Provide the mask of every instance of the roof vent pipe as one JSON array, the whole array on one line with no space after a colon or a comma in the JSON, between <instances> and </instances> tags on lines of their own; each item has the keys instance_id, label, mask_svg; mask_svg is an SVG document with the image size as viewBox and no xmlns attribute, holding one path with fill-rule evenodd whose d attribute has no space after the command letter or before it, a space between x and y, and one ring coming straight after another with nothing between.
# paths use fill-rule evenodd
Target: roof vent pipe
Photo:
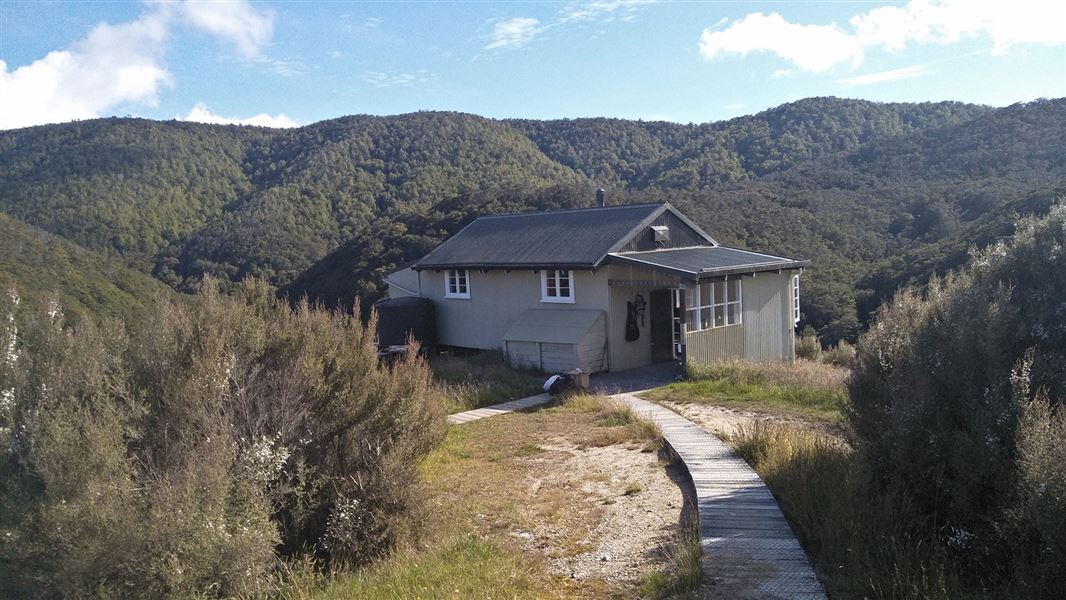
<instances>
[{"instance_id":1,"label":"roof vent pipe","mask_svg":"<svg viewBox=\"0 0 1066 600\"><path fill-rule=\"evenodd\" d=\"M596 202L598 207L605 207L605 191L602 187L596 190Z\"/></svg>"}]
</instances>

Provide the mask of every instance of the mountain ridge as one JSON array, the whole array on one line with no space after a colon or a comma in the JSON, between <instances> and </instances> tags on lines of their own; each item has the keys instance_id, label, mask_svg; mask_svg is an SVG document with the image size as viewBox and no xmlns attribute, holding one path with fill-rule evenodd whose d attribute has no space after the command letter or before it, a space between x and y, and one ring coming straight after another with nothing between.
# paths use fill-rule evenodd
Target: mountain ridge
<instances>
[{"instance_id":1,"label":"mountain ridge","mask_svg":"<svg viewBox=\"0 0 1066 600\"><path fill-rule=\"evenodd\" d=\"M104 119L0 132L0 212L94 250L150 266L150 273L178 290L189 290L207 273L231 282L253 274L295 294L309 290L311 273L344 280L351 296L360 289L368 301L380 293L381 257L391 253L365 240L427 220L419 242L403 233L392 241L417 246L440 241L459 220L487 211L592 202L592 189L606 187L613 202L669 199L719 238L740 246L816 259L809 276L808 321L830 339L854 335L866 296L883 297L887 290L861 288L861 282L894 280L870 276L869 267L918 245L935 243L998 207L1066 177L1066 164L1059 158L1066 108L1062 99L997 108L959 103L886 103L813 97L728 121L695 125L596 118L546 121L490 119L462 113L431 111L384 117L355 114L288 130L128 119ZM322 269L321 262L346 245L377 253L373 273L350 269L343 277ZM378 279L351 283L351 277Z\"/></svg>"}]
</instances>

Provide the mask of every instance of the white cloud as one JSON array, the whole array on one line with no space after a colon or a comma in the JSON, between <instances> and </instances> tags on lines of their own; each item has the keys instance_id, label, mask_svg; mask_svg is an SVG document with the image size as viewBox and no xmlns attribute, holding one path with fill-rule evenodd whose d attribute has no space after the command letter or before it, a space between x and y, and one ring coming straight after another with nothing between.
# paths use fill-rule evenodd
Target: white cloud
<instances>
[{"instance_id":1,"label":"white cloud","mask_svg":"<svg viewBox=\"0 0 1066 600\"><path fill-rule=\"evenodd\" d=\"M382 88L411 85L417 83L422 83L436 78L439 76L425 69L421 69L413 73L404 72L391 74L377 71L368 71L364 76L364 81L375 87Z\"/></svg>"},{"instance_id":2,"label":"white cloud","mask_svg":"<svg viewBox=\"0 0 1066 600\"><path fill-rule=\"evenodd\" d=\"M917 78L925 75L930 72L927 65L921 64L907 67L840 79L840 83L853 86L866 85Z\"/></svg>"},{"instance_id":3,"label":"white cloud","mask_svg":"<svg viewBox=\"0 0 1066 600\"><path fill-rule=\"evenodd\" d=\"M772 52L804 71L823 72L839 65L860 66L866 49L880 47L892 52L901 52L911 43L951 44L967 38L989 38L994 53L1005 53L1013 46L1027 44L1066 45L1066 3L1035 0L1016 0L1010 3L993 0L950 0L935 4L922 0L912 0L907 5L878 7L849 19L850 31L836 25L805 25L788 22L778 14L751 13L736 21L722 23L704 30L700 39L700 53L709 60L729 55L744 56L752 52Z\"/></svg>"},{"instance_id":4,"label":"white cloud","mask_svg":"<svg viewBox=\"0 0 1066 600\"><path fill-rule=\"evenodd\" d=\"M171 77L161 63L164 45L168 32L165 15L153 12L133 22L117 25L101 24L92 29L87 37L73 44L66 50L54 51L28 65L9 71L6 63L0 59L0 128L6 129L59 121L92 118L104 111L125 103L135 102L151 106L157 104L159 88L171 84Z\"/></svg>"},{"instance_id":5,"label":"white cloud","mask_svg":"<svg viewBox=\"0 0 1066 600\"><path fill-rule=\"evenodd\" d=\"M733 23L728 28L719 31L705 30L701 36L699 45L701 54L708 59L713 59L729 54L744 56L751 52L766 51L772 52L803 70L821 72L841 63L850 63L856 66L862 62L862 48L855 39L834 25L799 25L788 22L776 12L771 14L753 13Z\"/></svg>"},{"instance_id":6,"label":"white cloud","mask_svg":"<svg viewBox=\"0 0 1066 600\"><path fill-rule=\"evenodd\" d=\"M590 2L581 2L568 5L561 9L559 19L560 23L566 23L580 21L591 21L595 20L608 22L618 20L629 22L635 18L634 12L643 6L654 3L658 0L598 0Z\"/></svg>"},{"instance_id":7,"label":"white cloud","mask_svg":"<svg viewBox=\"0 0 1066 600\"><path fill-rule=\"evenodd\" d=\"M185 117L179 117L180 120L212 124L224 124L247 125L280 128L290 128L300 126L297 122L282 113L273 116L265 113L246 118L232 118L224 117L211 113L205 104L198 102Z\"/></svg>"},{"instance_id":8,"label":"white cloud","mask_svg":"<svg viewBox=\"0 0 1066 600\"><path fill-rule=\"evenodd\" d=\"M216 16L206 16L207 9L203 3L188 2L183 4L165 3L154 5L135 21L115 25L104 22L92 28L85 38L74 42L66 49L53 51L29 64L13 68L0 59L0 129L5 129L95 117L128 104L156 106L160 90L174 84L164 62L167 44L176 21L183 19L192 25L236 44L238 51L247 56L253 55L269 38L272 27L272 16L254 11L245 1L224 5L212 4L211 9L218 9Z\"/></svg>"},{"instance_id":9,"label":"white cloud","mask_svg":"<svg viewBox=\"0 0 1066 600\"><path fill-rule=\"evenodd\" d=\"M274 16L272 11L260 11L253 8L247 0L236 0L223 2L188 0L182 6L182 14L187 21L194 26L233 43L240 54L246 58L258 56L261 50L273 37Z\"/></svg>"},{"instance_id":10,"label":"white cloud","mask_svg":"<svg viewBox=\"0 0 1066 600\"><path fill-rule=\"evenodd\" d=\"M495 23L492 33L488 37L489 43L483 47L487 50L519 48L531 42L542 30L539 19L524 17L519 17Z\"/></svg>"}]
</instances>

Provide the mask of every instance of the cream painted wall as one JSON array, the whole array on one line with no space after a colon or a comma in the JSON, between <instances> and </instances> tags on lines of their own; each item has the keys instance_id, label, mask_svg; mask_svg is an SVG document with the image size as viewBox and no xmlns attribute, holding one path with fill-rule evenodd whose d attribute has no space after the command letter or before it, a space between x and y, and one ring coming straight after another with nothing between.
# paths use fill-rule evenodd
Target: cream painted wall
<instances>
[{"instance_id":1,"label":"cream painted wall","mask_svg":"<svg viewBox=\"0 0 1066 600\"><path fill-rule=\"evenodd\" d=\"M626 303L640 293L648 303L652 287L674 288L678 282L669 276L628 266L609 265L595 272L575 270L575 304L541 303L540 274L529 270L469 272L470 299L445 298L444 272L402 270L388 276L390 298L410 295L407 291L421 291L421 296L433 299L437 312L439 340L443 344L470 348L502 349L504 335L518 315L530 308L575 308L607 311L608 369L615 371L651 364L650 316L646 312L639 339L633 342L625 342ZM720 329L687 333L688 359L703 362L734 357L760 361L792 360L794 356L794 333L790 308L790 280L795 271L761 273L743 278L743 324ZM608 286L609 279L619 282L651 282L655 285Z\"/></svg>"},{"instance_id":2,"label":"cream painted wall","mask_svg":"<svg viewBox=\"0 0 1066 600\"><path fill-rule=\"evenodd\" d=\"M445 298L445 271L425 270L414 274L420 278L422 296L433 300L436 308L440 344L483 349L502 349L504 335L516 318L525 310L535 308L607 309L607 272L573 271L575 303L555 303L541 302L541 274L530 270L514 270L510 272L499 270L486 271L470 270L468 276L471 299Z\"/></svg>"}]
</instances>

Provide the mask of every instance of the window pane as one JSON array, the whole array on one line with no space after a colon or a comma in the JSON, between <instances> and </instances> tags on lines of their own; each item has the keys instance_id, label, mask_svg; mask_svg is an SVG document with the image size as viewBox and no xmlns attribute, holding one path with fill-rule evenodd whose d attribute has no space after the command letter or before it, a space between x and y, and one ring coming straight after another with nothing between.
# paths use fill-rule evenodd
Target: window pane
<instances>
[{"instance_id":1,"label":"window pane","mask_svg":"<svg viewBox=\"0 0 1066 600\"><path fill-rule=\"evenodd\" d=\"M725 316L724 305L719 304L714 307L714 326L717 327L725 325L724 318Z\"/></svg>"},{"instance_id":2,"label":"window pane","mask_svg":"<svg viewBox=\"0 0 1066 600\"><path fill-rule=\"evenodd\" d=\"M700 300L701 306L710 306L713 302L712 288L712 284L708 283L700 284Z\"/></svg>"},{"instance_id":3,"label":"window pane","mask_svg":"<svg viewBox=\"0 0 1066 600\"><path fill-rule=\"evenodd\" d=\"M740 279L733 279L726 282L727 287L728 299L729 302L734 302L740 299Z\"/></svg>"},{"instance_id":4,"label":"window pane","mask_svg":"<svg viewBox=\"0 0 1066 600\"><path fill-rule=\"evenodd\" d=\"M685 287L685 304L686 308L691 309L695 308L699 306L698 299L698 286L690 285Z\"/></svg>"},{"instance_id":5,"label":"window pane","mask_svg":"<svg viewBox=\"0 0 1066 600\"><path fill-rule=\"evenodd\" d=\"M726 306L728 307L727 316L727 324L736 324L740 322L740 303L730 303Z\"/></svg>"},{"instance_id":6,"label":"window pane","mask_svg":"<svg viewBox=\"0 0 1066 600\"><path fill-rule=\"evenodd\" d=\"M686 310L686 326L689 331L697 331L702 329L701 323L699 317L699 309L697 308Z\"/></svg>"},{"instance_id":7,"label":"window pane","mask_svg":"<svg viewBox=\"0 0 1066 600\"><path fill-rule=\"evenodd\" d=\"M712 310L709 308L701 308L700 311L700 317L701 329L708 329L713 326L712 319Z\"/></svg>"},{"instance_id":8,"label":"window pane","mask_svg":"<svg viewBox=\"0 0 1066 600\"><path fill-rule=\"evenodd\" d=\"M721 304L725 302L725 287L724 282L719 281L713 283L714 301L715 304Z\"/></svg>"}]
</instances>

